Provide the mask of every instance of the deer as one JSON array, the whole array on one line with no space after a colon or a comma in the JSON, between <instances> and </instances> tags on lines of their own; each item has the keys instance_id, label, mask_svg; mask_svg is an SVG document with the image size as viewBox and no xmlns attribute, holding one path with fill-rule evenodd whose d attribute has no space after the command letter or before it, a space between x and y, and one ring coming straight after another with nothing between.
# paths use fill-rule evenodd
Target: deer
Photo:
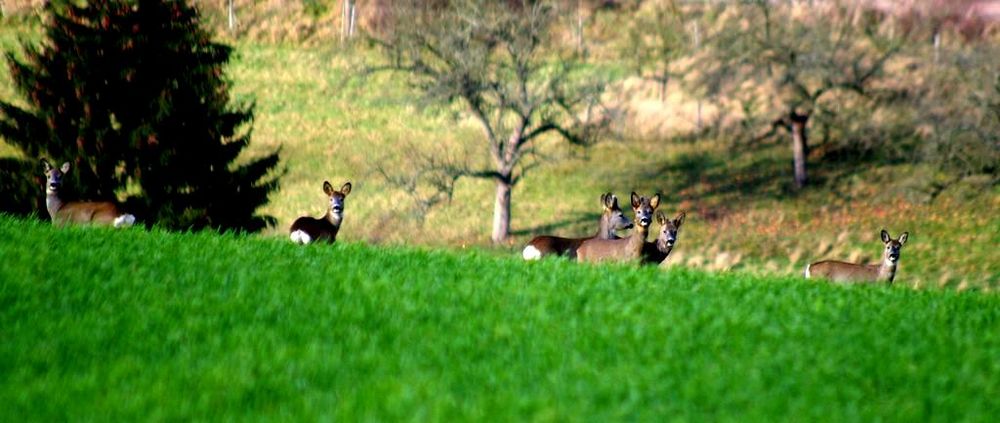
<instances>
[{"instance_id":1,"label":"deer","mask_svg":"<svg viewBox=\"0 0 1000 423\"><path fill-rule=\"evenodd\" d=\"M43 159L41 161L46 179L46 207L53 225L60 226L71 223L90 224L101 226L111 226L117 228L132 226L136 220L135 215L124 213L116 203L108 201L64 201L59 197L63 182L63 177L72 169L69 162L64 162L59 169L53 168L47 160Z\"/></svg>"},{"instance_id":2,"label":"deer","mask_svg":"<svg viewBox=\"0 0 1000 423\"><path fill-rule=\"evenodd\" d=\"M909 232L903 232L897 239L893 239L886 230L882 228L880 236L884 247L882 261L878 264L865 265L829 260L812 263L806 266L804 273L805 278L823 278L842 283L859 282L875 283L882 282L892 284L897 269L901 248L907 241Z\"/></svg>"},{"instance_id":3,"label":"deer","mask_svg":"<svg viewBox=\"0 0 1000 423\"><path fill-rule=\"evenodd\" d=\"M316 241L324 241L328 243L334 243L343 221L344 202L347 195L351 192L352 186L350 182L346 182L338 191L327 181L323 182L323 191L329 199L329 205L325 215L320 218L313 218L309 216L302 216L295 220L290 228L290 239L295 243L304 245Z\"/></svg>"},{"instance_id":4,"label":"deer","mask_svg":"<svg viewBox=\"0 0 1000 423\"><path fill-rule=\"evenodd\" d=\"M591 239L617 239L616 230L630 229L633 225L631 220L626 217L619 205L617 197L610 192L602 194L600 199L603 209L597 233L593 236L580 238L566 238L546 235L533 238L523 249L522 256L524 260L536 260L549 256L563 256L568 258L575 259L577 254L577 250L584 241Z\"/></svg>"},{"instance_id":5,"label":"deer","mask_svg":"<svg viewBox=\"0 0 1000 423\"><path fill-rule=\"evenodd\" d=\"M646 242L643 247L642 254L642 264L662 264L667 258L671 252L676 241L678 232L686 217L686 212L680 211L674 219L668 219L662 212L656 211L656 219L660 226L660 232L657 238L654 242Z\"/></svg>"},{"instance_id":6,"label":"deer","mask_svg":"<svg viewBox=\"0 0 1000 423\"><path fill-rule=\"evenodd\" d=\"M581 262L594 262L613 261L622 262L637 261L641 259L642 253L655 210L659 206L660 194L658 193L649 198L640 195L632 191L630 200L634 213L634 228L632 233L629 237L621 239L591 239L583 242L577 251L577 259Z\"/></svg>"}]
</instances>

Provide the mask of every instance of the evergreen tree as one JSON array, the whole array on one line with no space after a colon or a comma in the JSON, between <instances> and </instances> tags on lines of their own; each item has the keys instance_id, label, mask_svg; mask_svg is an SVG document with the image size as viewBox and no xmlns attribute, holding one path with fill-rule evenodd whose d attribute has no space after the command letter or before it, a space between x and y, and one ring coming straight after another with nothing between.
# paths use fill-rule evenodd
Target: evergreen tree
<instances>
[{"instance_id":1,"label":"evergreen tree","mask_svg":"<svg viewBox=\"0 0 1000 423\"><path fill-rule=\"evenodd\" d=\"M231 57L231 48L213 41L200 25L197 10L182 1L138 0L93 0L80 7L72 2L48 4L44 42L39 46L23 44L23 60L8 52L7 59L16 87L30 106L26 110L6 101L0 101L0 135L30 157L75 163L72 183L79 197L92 200L111 199L128 188L126 207L143 221L178 229L201 228L257 230L274 219L255 215L256 209L267 202L268 194L277 188L277 177L268 177L278 163L278 152L238 164L233 163L249 143L253 105L232 106L223 68Z\"/></svg>"}]
</instances>

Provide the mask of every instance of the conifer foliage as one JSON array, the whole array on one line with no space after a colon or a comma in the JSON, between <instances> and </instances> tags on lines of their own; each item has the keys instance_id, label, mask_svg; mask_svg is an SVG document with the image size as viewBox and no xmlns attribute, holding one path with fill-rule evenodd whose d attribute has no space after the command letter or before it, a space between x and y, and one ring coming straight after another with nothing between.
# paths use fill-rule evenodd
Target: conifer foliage
<instances>
[{"instance_id":1,"label":"conifer foliage","mask_svg":"<svg viewBox=\"0 0 1000 423\"><path fill-rule=\"evenodd\" d=\"M254 214L279 184L274 172L279 160L277 151L249 160L237 158L250 143L253 105L233 105L223 70L231 55L232 48L212 41L209 34L200 27L198 11L182 1L138 0L93 0L83 5L53 2L47 8L44 40L40 46L22 44L23 55L7 54L7 61L19 93L29 106L24 108L0 99L0 135L30 157L73 162L74 173L67 181L78 197L90 200L113 199L127 191L126 208L147 223L178 229L258 230L274 219Z\"/></svg>"}]
</instances>

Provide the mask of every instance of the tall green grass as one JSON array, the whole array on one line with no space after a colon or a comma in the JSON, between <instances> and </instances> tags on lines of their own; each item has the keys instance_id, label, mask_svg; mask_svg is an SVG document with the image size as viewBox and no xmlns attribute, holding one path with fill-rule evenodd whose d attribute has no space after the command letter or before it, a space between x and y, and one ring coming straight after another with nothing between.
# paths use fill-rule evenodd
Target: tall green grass
<instances>
[{"instance_id":1,"label":"tall green grass","mask_svg":"<svg viewBox=\"0 0 1000 423\"><path fill-rule=\"evenodd\" d=\"M614 266L586 266L558 260L530 263L468 251L439 251L348 243L300 247L278 238L54 227L0 216L0 414L10 421L118 420L555 420L564 421L653 420L996 421L1000 404L1000 296L975 293L876 286L836 286L793 278L765 278L739 273L710 274L678 267L668 270Z\"/></svg>"}]
</instances>

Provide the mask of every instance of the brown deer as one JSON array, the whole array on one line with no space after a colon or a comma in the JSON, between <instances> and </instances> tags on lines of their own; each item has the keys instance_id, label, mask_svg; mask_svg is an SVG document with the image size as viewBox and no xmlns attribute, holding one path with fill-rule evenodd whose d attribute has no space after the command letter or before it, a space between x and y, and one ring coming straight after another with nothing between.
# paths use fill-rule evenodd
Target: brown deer
<instances>
[{"instance_id":1,"label":"brown deer","mask_svg":"<svg viewBox=\"0 0 1000 423\"><path fill-rule=\"evenodd\" d=\"M807 279L815 277L828 279L835 282L883 282L892 283L895 275L900 255L901 248L906 242L908 238L908 232L903 232L898 239L892 239L887 231L883 229L881 233L881 240L885 246L881 263L870 265L856 264L830 260L813 263L806 266L804 274Z\"/></svg>"},{"instance_id":2,"label":"brown deer","mask_svg":"<svg viewBox=\"0 0 1000 423\"><path fill-rule=\"evenodd\" d=\"M329 198L329 207L325 215L319 219L306 216L301 217L295 220L290 229L290 237L293 242L301 244L308 244L314 241L323 241L334 244L343 220L344 200L351 191L352 186L350 182L345 183L337 192L328 181L324 181L323 188L324 192Z\"/></svg>"},{"instance_id":3,"label":"brown deer","mask_svg":"<svg viewBox=\"0 0 1000 423\"><path fill-rule=\"evenodd\" d=\"M65 224L74 223L112 226L116 228L130 226L135 223L135 215L124 213L117 204L108 201L94 202L79 201L65 202L60 198L59 191L62 187L63 177L70 171L70 163L66 162L58 169L52 167L47 160L42 159L41 163L47 180L46 185L46 208L54 225L60 226Z\"/></svg>"},{"instance_id":4,"label":"brown deer","mask_svg":"<svg viewBox=\"0 0 1000 423\"><path fill-rule=\"evenodd\" d=\"M580 238L567 238L552 236L538 236L532 239L523 249L522 256L525 260L536 260L548 256L564 256L572 259L576 258L577 250L584 241L595 238L600 239L614 239L618 238L615 233L616 230L628 229L632 227L632 223L624 214L619 205L617 197L610 193L601 194L601 202L603 210L599 223L599 228L595 236Z\"/></svg>"},{"instance_id":5,"label":"brown deer","mask_svg":"<svg viewBox=\"0 0 1000 423\"><path fill-rule=\"evenodd\" d=\"M577 257L580 262L587 262L615 261L622 262L640 260L648 232L654 213L660 202L660 195L656 194L650 198L643 197L632 191L631 196L631 203L634 213L635 228L629 238L619 239L591 239L583 242L577 251Z\"/></svg>"},{"instance_id":6,"label":"brown deer","mask_svg":"<svg viewBox=\"0 0 1000 423\"><path fill-rule=\"evenodd\" d=\"M670 220L661 212L656 212L656 220L661 225L659 234L655 242L645 242L642 253L642 262L645 264L660 264L664 262L671 252L677 239L678 232L685 219L686 213L682 210L674 219Z\"/></svg>"}]
</instances>

